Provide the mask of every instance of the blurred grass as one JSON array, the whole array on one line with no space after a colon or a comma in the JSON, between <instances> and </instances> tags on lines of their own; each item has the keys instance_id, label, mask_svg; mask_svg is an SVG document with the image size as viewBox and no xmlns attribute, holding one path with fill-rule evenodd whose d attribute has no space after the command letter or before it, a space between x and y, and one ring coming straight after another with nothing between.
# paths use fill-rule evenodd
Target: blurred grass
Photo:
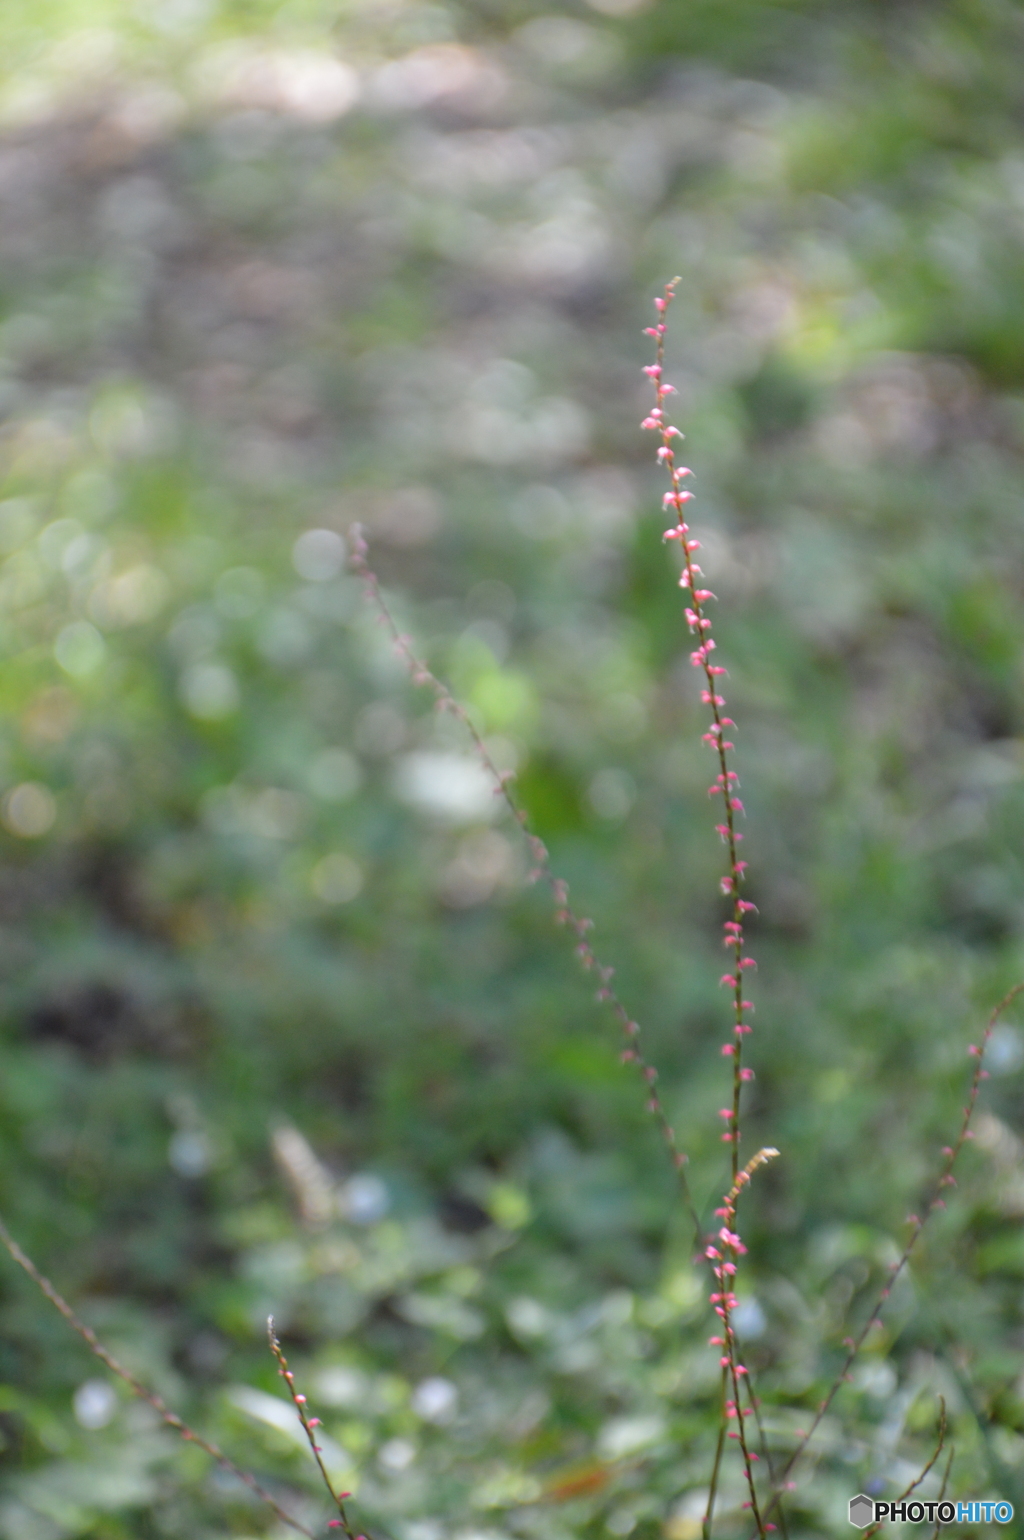
<instances>
[{"instance_id":1,"label":"blurred grass","mask_svg":"<svg viewBox=\"0 0 1024 1540\"><path fill-rule=\"evenodd\" d=\"M396 610L506 763L649 1040L702 1205L723 1186L717 878L698 702L640 414L649 294L682 272L670 348L739 746L760 963L747 1140L783 1149L749 1205L748 1344L781 1449L818 1402L962 1105L968 1041L1021 966L1022 615L1020 9L1007 4L539 8L491 6L9 6L0 166L0 595L2 1208L18 1235L124 1357L315 1523L324 1519L302 1449L254 1392L274 1393L261 1319L273 1308L369 1517L397 1540L626 1535L694 1540L714 1436L715 1370L672 1178L604 1021L490 797L477 801L464 741L407 681L341 564L337 537L360 518ZM998 1035L977 1150L849 1387L793 1500L790 1534L844 1533L849 1494L899 1491L931 1446L936 1394L946 1394L955 1426L957 1492L1013 1496L1023 1460L1020 1035ZM93 1366L16 1278L2 1294L0 1534L4 1540L270 1534L265 1516L127 1406L89 1420ZM729 1472L721 1534L743 1533L739 1484Z\"/></svg>"}]
</instances>

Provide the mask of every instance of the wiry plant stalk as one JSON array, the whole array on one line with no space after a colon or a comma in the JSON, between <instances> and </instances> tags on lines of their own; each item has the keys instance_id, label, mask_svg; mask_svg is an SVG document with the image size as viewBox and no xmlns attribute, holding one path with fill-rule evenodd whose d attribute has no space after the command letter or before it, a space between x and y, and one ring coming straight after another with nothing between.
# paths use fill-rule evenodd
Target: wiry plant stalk
<instances>
[{"instance_id":1,"label":"wiry plant stalk","mask_svg":"<svg viewBox=\"0 0 1024 1540\"><path fill-rule=\"evenodd\" d=\"M719 692L719 682L728 670L711 660L716 647L706 606L717 596L702 585L703 573L693 556L702 543L693 537L684 515L686 505L694 496L682 483L693 473L677 463L673 441L683 435L666 417L665 402L676 390L664 378L665 317L680 279L676 278L654 302L660 319L646 331L656 341L656 361L644 370L655 386L656 405L640 426L661 436L657 457L668 473L672 487L663 497L663 506L675 516L675 525L665 531L664 540L678 540L684 558L680 584L687 592L686 620L699 645L691 654L691 663L703 674L702 702L711 707L711 726L702 738L715 752L719 771L709 790L709 796L721 796L724 821L716 826L727 851L727 872L720 881L721 892L731 899L731 918L724 923L724 944L731 953L733 971L722 976L721 983L730 987L734 1022L732 1040L723 1045L722 1054L732 1059L732 1103L720 1111L728 1126L721 1139L731 1145L732 1178L735 1183L739 1170L741 1084L753 1078L753 1071L742 1064L743 1037L753 1030L744 1017L754 1008L744 997L743 974L757 965L744 951L744 916L757 907L740 896L747 863L739 858L738 846L744 837L737 827L737 818L745 809L736 793L740 778L730 766L728 756L735 744L726 738L726 729L735 730L735 721L721 713L727 702Z\"/></svg>"},{"instance_id":2,"label":"wiry plant stalk","mask_svg":"<svg viewBox=\"0 0 1024 1540\"><path fill-rule=\"evenodd\" d=\"M895 1501L901 1504L919 1487L937 1462L945 1445L947 1426L946 1402L940 1395L939 1400L940 1412L936 1446L930 1458L922 1469ZM871 1540L882 1529L882 1521L879 1521L863 1532L863 1540ZM949 1453L951 1461L953 1451ZM943 1493L946 1486L943 1481ZM947 1478L949 1466L947 1463Z\"/></svg>"},{"instance_id":3,"label":"wiry plant stalk","mask_svg":"<svg viewBox=\"0 0 1024 1540\"><path fill-rule=\"evenodd\" d=\"M0 1242L12 1258L84 1341L94 1355L139 1399L147 1403L158 1413L162 1420L186 1441L195 1444L224 1469L241 1481L289 1527L311 1540L316 1540L313 1532L284 1509L270 1493L265 1490L251 1474L236 1464L213 1443L196 1432L153 1391L127 1370L104 1345L92 1330L82 1321L55 1287L14 1240L4 1223L0 1219Z\"/></svg>"},{"instance_id":4,"label":"wiry plant stalk","mask_svg":"<svg viewBox=\"0 0 1024 1540\"><path fill-rule=\"evenodd\" d=\"M888 1270L885 1283L858 1334L845 1340L847 1356L807 1430L802 1433L766 1503L765 1514L769 1514L778 1507L789 1476L831 1406L887 1300L894 1285L906 1267L923 1230L932 1214L946 1206L941 1191L955 1185L953 1169L964 1146L973 1136L970 1126L983 1080L989 1076L984 1067L984 1058L993 1030L1003 1014L1024 989L1024 980L1012 988L992 1010L979 1044L970 1044L969 1053L976 1061L958 1134L953 1144L942 1148L943 1163L921 1215L911 1214L908 1218L910 1233L901 1253Z\"/></svg>"},{"instance_id":5,"label":"wiry plant stalk","mask_svg":"<svg viewBox=\"0 0 1024 1540\"><path fill-rule=\"evenodd\" d=\"M945 1498L955 1452L955 1446L951 1446L945 1465L938 1500L940 1504ZM939 1533L942 1526L941 1520L937 1520L930 1540L938 1540Z\"/></svg>"},{"instance_id":6,"label":"wiry plant stalk","mask_svg":"<svg viewBox=\"0 0 1024 1540\"><path fill-rule=\"evenodd\" d=\"M744 1170L740 1170L740 1103L743 1084L753 1078L753 1070L742 1063L743 1038L752 1031L746 1016L754 1007L744 996L744 974L757 965L744 946L744 920L756 905L740 896L747 865L739 856L738 847L743 837L736 824L745 807L736 794L739 780L728 759L734 747L725 730L735 730L734 720L722 714L727 701L718 691L727 669L712 659L717 647L706 607L716 596L702 584L704 575L694 556L701 547L686 521L685 508L694 495L682 485L691 472L677 462L673 441L683 435L668 419L665 402L676 391L664 378L665 320L679 280L675 278L654 301L659 319L645 332L656 340L656 360L643 370L654 384L656 404L640 426L659 435L661 443L656 456L671 478L662 504L676 519L663 538L679 542L684 564L679 583L687 593L686 620L698 643L690 662L703 674L702 702L711 708L711 724L703 739L714 751L719 769L708 795L721 797L724 821L715 827L726 847L727 871L720 881L721 893L731 900L731 916L724 923L724 944L732 955L732 971L719 980L730 989L733 1020L732 1036L721 1052L732 1061L731 1101L720 1113L728 1125L721 1138L731 1146L732 1188L717 1213L725 1222L705 1250L718 1284L710 1299L723 1324L723 1335L710 1340L722 1349L721 1421L703 1525L704 1540L709 1540L726 1435L739 1443L752 1511L762 1540L766 1529L760 1512L753 1466L759 1457L748 1445L744 1417L757 1414L747 1368L740 1363L730 1315L735 1301L732 1285L738 1257L746 1251L733 1227L737 1199L754 1169L777 1151L762 1151ZM744 1408L740 1382L746 1382L749 1405ZM763 1449L768 1448L757 1418ZM735 1418L736 1430L727 1426Z\"/></svg>"},{"instance_id":7,"label":"wiry plant stalk","mask_svg":"<svg viewBox=\"0 0 1024 1540\"><path fill-rule=\"evenodd\" d=\"M766 1532L775 1528L775 1524L766 1524L760 1508L753 1467L760 1457L751 1449L746 1433L745 1419L753 1410L743 1406L741 1383L749 1379L749 1371L741 1361L732 1319L736 1301L733 1286L740 1256L746 1254L746 1248L736 1230L736 1211L740 1195L756 1170L778 1156L778 1150L768 1146L757 1153L737 1175L715 1216L722 1220L721 1227L705 1252L716 1278L717 1288L710 1300L721 1322L720 1334L709 1339L720 1350L723 1375L723 1424L728 1438L736 1440L739 1446L749 1494L748 1503L755 1521L759 1540L765 1540ZM710 1532L716 1484L713 1480L704 1522L705 1534ZM716 1455L716 1475L721 1455ZM728 1425L735 1420L735 1430Z\"/></svg>"},{"instance_id":8,"label":"wiry plant stalk","mask_svg":"<svg viewBox=\"0 0 1024 1540\"><path fill-rule=\"evenodd\" d=\"M610 1005L626 1042L619 1059L634 1068L643 1082L646 1108L661 1133L676 1172L683 1201L693 1226L698 1247L701 1243L702 1227L686 1174L687 1159L656 1088L658 1072L641 1050L639 1025L627 1010L611 982L615 970L602 961L589 938L595 922L577 914L568 902L569 884L553 872L547 847L529 828L528 816L511 790L515 772L499 769L466 708L416 654L411 637L401 632L382 592L378 577L367 560L368 548L361 525L354 524L349 531L351 565L363 582L364 593L390 634L397 656L403 661L414 684L432 690L437 708L452 715L463 727L484 770L492 780L495 794L502 798L523 835L533 863L530 873L531 882L544 881L554 901L556 922L576 937L575 953L585 971L597 977L596 1001Z\"/></svg>"},{"instance_id":9,"label":"wiry plant stalk","mask_svg":"<svg viewBox=\"0 0 1024 1540\"><path fill-rule=\"evenodd\" d=\"M299 1391L275 1330L273 1317L269 1317L267 1324L268 1342L294 1405L320 1475L339 1517L328 1522L328 1527L341 1530L348 1540L366 1540L366 1536L356 1534L349 1521L344 1504L352 1493L336 1491L325 1466L315 1430L320 1424L320 1419L309 1415L306 1395Z\"/></svg>"}]
</instances>

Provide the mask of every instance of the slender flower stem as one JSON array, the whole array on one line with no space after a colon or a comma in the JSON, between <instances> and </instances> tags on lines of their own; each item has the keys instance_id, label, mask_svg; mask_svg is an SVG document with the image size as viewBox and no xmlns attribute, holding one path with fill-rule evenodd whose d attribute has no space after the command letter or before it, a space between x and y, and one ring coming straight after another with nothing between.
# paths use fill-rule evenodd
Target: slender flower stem
<instances>
[{"instance_id":1,"label":"slender flower stem","mask_svg":"<svg viewBox=\"0 0 1024 1540\"><path fill-rule=\"evenodd\" d=\"M715 1453L709 1485L707 1502L702 1523L702 1540L711 1540L711 1531L717 1494L719 1477L724 1449L728 1422L726 1408L728 1381L728 1365L722 1368L721 1395L721 1413Z\"/></svg>"},{"instance_id":2,"label":"slender flower stem","mask_svg":"<svg viewBox=\"0 0 1024 1540\"><path fill-rule=\"evenodd\" d=\"M1024 980L1014 986L991 1011L979 1044L970 1044L969 1053L976 1061L957 1137L953 1144L942 1148L943 1162L921 1216L909 1215L910 1234L900 1255L888 1271L885 1284L859 1333L854 1337L846 1339L847 1355L838 1374L818 1408L809 1428L803 1433L785 1465L768 1499L765 1510L766 1516L776 1508L786 1487L787 1478L804 1452L839 1391L898 1279L907 1265L923 1230L933 1212L946 1207L941 1194L944 1189L955 1185L953 1169L966 1142L974 1137L970 1127L983 1080L989 1075L984 1066L984 1059L994 1028L1003 1014L1024 989Z\"/></svg>"},{"instance_id":3,"label":"slender flower stem","mask_svg":"<svg viewBox=\"0 0 1024 1540\"><path fill-rule=\"evenodd\" d=\"M955 1452L955 1446L951 1446L945 1465L938 1500L940 1504L945 1498ZM937 1520L930 1540L938 1540L941 1527L941 1520Z\"/></svg>"},{"instance_id":4,"label":"slender flower stem","mask_svg":"<svg viewBox=\"0 0 1024 1540\"><path fill-rule=\"evenodd\" d=\"M737 1302L733 1287L739 1259L747 1251L735 1228L739 1197L756 1170L778 1156L779 1152L773 1148L764 1148L755 1155L737 1175L715 1216L722 1218L721 1227L705 1252L717 1281L717 1289L711 1296L712 1305L721 1322L721 1334L711 1338L711 1344L720 1348L725 1392L731 1387L731 1396L723 1394L723 1425L727 1430L727 1437L737 1440L740 1448L749 1496L748 1506L752 1511L759 1540L766 1540L767 1531L776 1527L766 1523L761 1512L753 1467L760 1457L750 1448L746 1433L745 1418L752 1413L752 1407L743 1407L742 1384L750 1376L747 1367L741 1362L732 1317ZM705 1535L710 1533L713 1496L710 1496L704 1523ZM736 1424L735 1430L727 1425L733 1420Z\"/></svg>"},{"instance_id":5,"label":"slender flower stem","mask_svg":"<svg viewBox=\"0 0 1024 1540\"><path fill-rule=\"evenodd\" d=\"M644 370L654 385L656 404L640 426L657 433L662 440L656 456L669 475L671 485L662 505L675 516L675 526L665 531L664 539L679 541L684 560L680 585L687 593L686 620L698 643L690 661L704 676L701 700L710 707L712 722L703 739L714 751L719 769L708 796L721 796L724 821L716 826L727 851L727 873L720 881L721 892L731 899L731 918L724 924L724 944L732 955L732 970L719 981L731 989L734 1022L732 1040L723 1046L722 1054L732 1059L732 1103L721 1111L728 1125L721 1139L731 1145L731 1170L734 1183L739 1172L740 1144L740 1100L742 1083L754 1074L742 1066L742 1043L751 1028L744 1018L754 1007L744 996L743 972L756 966L754 959L745 954L743 932L744 916L756 907L740 896L747 863L739 858L738 847L743 838L737 827L737 818L745 809L736 793L740 782L727 757L735 745L726 738L726 729L735 730L735 721L721 713L727 702L719 692L719 682L728 670L711 659L716 647L706 606L716 596L703 585L703 571L693 558L701 543L693 538L685 518L685 506L694 496L682 483L692 472L677 462L673 441L683 435L667 418L665 402L676 391L664 379L664 350L666 315L680 280L676 277L654 301L659 316L655 325L645 330L656 342L656 360Z\"/></svg>"},{"instance_id":6,"label":"slender flower stem","mask_svg":"<svg viewBox=\"0 0 1024 1540\"><path fill-rule=\"evenodd\" d=\"M294 1404L322 1480L339 1515L337 1519L329 1520L329 1528L341 1530L348 1540L366 1540L365 1536L356 1534L347 1517L344 1502L352 1493L336 1491L324 1464L315 1429L320 1423L319 1418L309 1416L306 1396L297 1390L294 1375L290 1369L274 1327L273 1317L268 1317L267 1332L270 1349L278 1364L279 1370Z\"/></svg>"},{"instance_id":7,"label":"slender flower stem","mask_svg":"<svg viewBox=\"0 0 1024 1540\"><path fill-rule=\"evenodd\" d=\"M367 561L368 548L361 525L353 524L349 533L351 567L362 580L365 597L377 610L392 639L394 649L407 668L414 684L432 690L437 708L453 716L465 730L481 764L523 834L532 859L531 882L544 881L551 893L555 908L555 920L576 937L575 953L585 971L595 976L599 984L595 999L610 1006L622 1032L625 1044L619 1059L634 1068L643 1083L646 1108L658 1127L676 1172L682 1198L693 1227L698 1248L702 1241L702 1226L685 1171L687 1159L656 1088L659 1073L640 1049L640 1026L627 1010L611 983L615 969L604 964L588 938L595 922L577 914L568 902L569 884L553 872L547 847L529 828L528 816L511 790L515 772L500 770L467 710L415 653L411 637L402 633L382 593L378 577Z\"/></svg>"},{"instance_id":8,"label":"slender flower stem","mask_svg":"<svg viewBox=\"0 0 1024 1540\"><path fill-rule=\"evenodd\" d=\"M778 1152L763 1151L740 1170L740 1105L742 1086L754 1073L742 1063L743 1038L752 1031L745 1015L754 1008L744 996L744 973L757 965L744 949L744 917L756 907L740 896L747 865L739 856L738 847L743 837L736 824L745 807L737 794L739 780L728 759L734 744L725 735L736 723L722 713L727 701L718 691L726 668L712 660L716 647L706 606L716 596L703 585L703 572L693 557L701 543L693 538L684 511L693 494L682 483L692 472L677 462L673 440L682 436L666 415L666 401L675 390L664 378L666 319L679 279L674 279L654 301L659 318L645 333L655 339L656 359L644 369L655 389L655 405L640 426L660 436L657 458L669 475L670 486L662 505L675 517L675 525L665 531L664 540L678 540L684 558L680 586L687 592L686 620L698 643L689 660L703 675L702 701L710 707L712 721L703 739L713 750L719 767L708 796L721 796L724 821L715 827L726 847L727 871L720 881L721 892L731 900L731 916L724 924L724 944L731 955L732 970L719 980L731 991L733 1023L732 1036L721 1052L732 1060L731 1102L720 1113L727 1125L721 1139L730 1145L732 1186L717 1214L725 1221L705 1251L718 1283L710 1298L721 1321L723 1335L710 1339L722 1349L723 1386L721 1427L703 1526L704 1540L709 1540L724 1436L739 1442L752 1511L761 1540L776 1526L763 1523L752 1465L760 1458L749 1448L744 1417L756 1414L747 1368L740 1362L731 1318L736 1299L732 1288L739 1256L747 1251L734 1229L736 1202L754 1169ZM744 1407L742 1387L745 1380L751 1405ZM727 1426L735 1418L736 1430Z\"/></svg>"},{"instance_id":9,"label":"slender flower stem","mask_svg":"<svg viewBox=\"0 0 1024 1540\"><path fill-rule=\"evenodd\" d=\"M237 1465L214 1444L197 1433L163 1402L161 1397L137 1379L122 1365L78 1316L51 1282L35 1265L10 1234L0 1218L0 1242L9 1254L88 1346L92 1353L141 1400L150 1405L167 1425L173 1429L186 1441L197 1445L219 1465L240 1480L275 1513L284 1524L311 1540L316 1540L313 1532L287 1512L258 1482L251 1474Z\"/></svg>"},{"instance_id":10,"label":"slender flower stem","mask_svg":"<svg viewBox=\"0 0 1024 1540\"><path fill-rule=\"evenodd\" d=\"M902 1503L919 1487L938 1460L945 1444L947 1424L946 1402L940 1395L939 1399L940 1413L936 1446L930 1458L920 1472L910 1483L896 1500L897 1503ZM882 1529L882 1520L864 1531L863 1540L871 1540Z\"/></svg>"}]
</instances>

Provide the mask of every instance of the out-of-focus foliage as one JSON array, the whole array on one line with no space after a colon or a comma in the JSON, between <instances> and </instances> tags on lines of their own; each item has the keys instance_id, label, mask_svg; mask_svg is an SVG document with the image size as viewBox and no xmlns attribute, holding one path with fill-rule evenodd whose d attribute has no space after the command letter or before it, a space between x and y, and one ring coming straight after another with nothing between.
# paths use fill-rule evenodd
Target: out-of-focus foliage
<instances>
[{"instance_id":1,"label":"out-of-focus foliage","mask_svg":"<svg viewBox=\"0 0 1024 1540\"><path fill-rule=\"evenodd\" d=\"M124 1358L313 1525L328 1516L263 1342L269 1310L326 1425L328 1457L371 1531L406 1540L698 1535L715 1433L717 1362L672 1176L603 1017L457 727L410 684L344 566L344 531L358 518L401 620L463 699L523 798L645 1029L702 1206L724 1188L718 876L699 703L640 410L649 294L680 272L669 357L698 494L695 510L739 738L760 968L746 1141L783 1150L741 1215L751 1250L740 1315L774 1447L788 1449L835 1373L959 1113L978 1019L1023 968L1024 616L1024 13L1006 0L895 4L481 0L476 4L6 3L0 150L0 818L1 1208L18 1236ZM950 1403L956 1493L1024 1498L1024 1184L1019 1033L996 1033L984 1109L955 1201L931 1230L799 1476L789 1534L844 1534L850 1494L898 1494L931 1448L939 1392ZM121 1397L28 1285L5 1270L0 1315L0 1535L6 1540L274 1534L268 1515ZM745 1535L737 1470L727 1466L721 1534Z\"/></svg>"}]
</instances>

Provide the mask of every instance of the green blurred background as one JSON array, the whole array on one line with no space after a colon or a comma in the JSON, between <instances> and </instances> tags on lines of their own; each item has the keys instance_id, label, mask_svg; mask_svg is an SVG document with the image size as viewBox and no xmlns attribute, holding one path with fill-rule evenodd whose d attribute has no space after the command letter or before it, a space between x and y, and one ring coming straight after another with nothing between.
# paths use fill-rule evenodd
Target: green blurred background
<instances>
[{"instance_id":1,"label":"green blurred background","mask_svg":"<svg viewBox=\"0 0 1024 1540\"><path fill-rule=\"evenodd\" d=\"M651 294L681 274L668 349L738 739L760 968L746 1141L783 1151L748 1201L740 1323L774 1448L785 1451L830 1382L958 1117L979 1020L1024 968L1021 821L1024 810L1024 9L1009 0L590 0L146 0L6 0L0 15L0 647L0 1212L113 1349L315 1528L328 1516L263 1343L269 1309L326 1427L329 1465L359 1496L360 1525L394 1540L696 1540L714 1439L718 1364L673 1178L615 1036L455 724L412 687L344 565L343 533L358 518L399 620L461 697L520 794L643 1029L703 1207L723 1191L719 873L700 706L643 415ZM797 1477L789 1535L844 1535L850 1494L897 1495L932 1447L938 1394L950 1404L956 1495L1024 1498L1024 1041L1011 1020L996 1031L982 1115L951 1208L932 1229ZM271 1514L127 1399L7 1262L0 1269L0 1538L283 1537ZM745 1536L739 1470L727 1465L718 1534Z\"/></svg>"}]
</instances>

